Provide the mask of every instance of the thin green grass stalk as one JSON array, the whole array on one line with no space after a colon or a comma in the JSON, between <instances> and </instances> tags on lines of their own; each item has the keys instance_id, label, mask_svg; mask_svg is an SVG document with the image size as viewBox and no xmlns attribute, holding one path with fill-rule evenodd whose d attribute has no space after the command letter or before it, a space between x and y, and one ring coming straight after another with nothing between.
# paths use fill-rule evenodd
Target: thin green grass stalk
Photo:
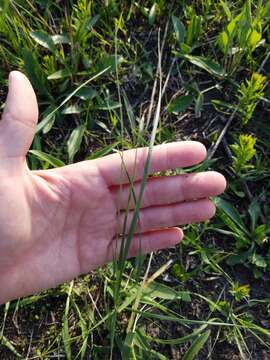
<instances>
[{"instance_id":1,"label":"thin green grass stalk","mask_svg":"<svg viewBox=\"0 0 270 360\"><path fill-rule=\"evenodd\" d=\"M162 76L161 61L164 48L168 30L169 22L167 22L166 25L164 33L163 41L160 50L160 45L159 48L159 57L160 61L158 64L154 85L152 91L149 111L148 114L146 129L148 129L149 123L150 122L153 109L154 100L157 88L157 81L159 77L160 81L162 78ZM137 255L135 260L136 262L135 266L136 272L136 276L139 277L140 275L140 271L143 261L144 257L141 254L141 249L139 249L139 253ZM161 100L163 97L166 89L171 73L173 66L176 60L174 57L167 76L161 92ZM135 203L136 201L136 197L134 193L132 186L131 188L132 193L134 200ZM139 130L138 135L138 140L136 141L139 141L141 135ZM158 41L160 42L160 32L159 35ZM162 86L162 81L159 82ZM130 120L131 125L132 125L132 121ZM128 113L129 117L131 116ZM135 162L136 164L136 159Z\"/></svg>"},{"instance_id":2,"label":"thin green grass stalk","mask_svg":"<svg viewBox=\"0 0 270 360\"><path fill-rule=\"evenodd\" d=\"M45 27L49 29L50 29L50 27L46 21L44 20L42 16L40 16L38 12L31 2L27 0L27 3L29 7L34 11L32 12L22 5L16 2L10 1L10 4L16 13L16 17L17 16L24 20L24 22L26 22L26 18L25 20L23 13L22 15L22 11L26 13L29 17L29 18L35 22L38 21L43 29Z\"/></svg>"},{"instance_id":3,"label":"thin green grass stalk","mask_svg":"<svg viewBox=\"0 0 270 360\"><path fill-rule=\"evenodd\" d=\"M3 337L5 326L6 320L8 313L10 305L10 302L9 302L5 304L4 313L3 323L2 324L2 328L0 332L0 338Z\"/></svg>"},{"instance_id":4,"label":"thin green grass stalk","mask_svg":"<svg viewBox=\"0 0 270 360\"><path fill-rule=\"evenodd\" d=\"M201 334L195 339L190 347L184 355L183 358L183 360L193 360L203 347L207 341L211 334L211 332L212 331L208 330L207 331Z\"/></svg>"},{"instance_id":5,"label":"thin green grass stalk","mask_svg":"<svg viewBox=\"0 0 270 360\"><path fill-rule=\"evenodd\" d=\"M70 282L69 288L67 296L65 310L63 319L62 332L62 337L64 344L65 352L68 360L71 360L72 356L71 349L71 337L69 331L69 327L68 316L70 307L71 295L73 290L74 284L74 280Z\"/></svg>"},{"instance_id":6,"label":"thin green grass stalk","mask_svg":"<svg viewBox=\"0 0 270 360\"><path fill-rule=\"evenodd\" d=\"M12 344L5 336L1 336L0 339L0 345L2 345L12 352L17 358L21 359L24 357L19 353L17 352L15 348Z\"/></svg>"},{"instance_id":7,"label":"thin green grass stalk","mask_svg":"<svg viewBox=\"0 0 270 360\"><path fill-rule=\"evenodd\" d=\"M233 330L235 341L241 357L244 360L250 359L251 358L246 355L246 352L250 354L246 344L243 337L241 333L237 327L236 326ZM243 349L243 345L244 347L246 349Z\"/></svg>"},{"instance_id":8,"label":"thin green grass stalk","mask_svg":"<svg viewBox=\"0 0 270 360\"><path fill-rule=\"evenodd\" d=\"M270 348L270 345L265 342L257 333L259 333L269 338L269 331L268 331L257 325L252 323L249 323L235 315L235 311L230 314L226 321L222 323L219 318L213 318L202 321L192 320L182 318L177 314L174 315L174 312L169 310L170 309L165 308L166 312L172 315L160 315L151 313L151 308L147 309L147 304L139 311L133 308L131 309L127 308L132 312L136 312L142 317L164 320L181 323L182 325L193 324L207 324L208 327L214 326L218 327L218 331L225 327L232 327L235 335L235 339L238 347L241 354L250 353L247 345L244 340L243 336L241 335L243 331L249 332L252 335L263 345ZM205 300L214 307L216 303L199 294L193 293L193 295L196 295ZM157 307L163 312L164 309ZM217 337L215 341L217 343Z\"/></svg>"},{"instance_id":9,"label":"thin green grass stalk","mask_svg":"<svg viewBox=\"0 0 270 360\"><path fill-rule=\"evenodd\" d=\"M15 348L12 344L4 335L4 331L7 317L10 305L9 301L8 303L5 304L4 312L4 316L3 321L2 328L0 332L0 344L8 349L18 358L22 358L22 355L17 352Z\"/></svg>"},{"instance_id":10,"label":"thin green grass stalk","mask_svg":"<svg viewBox=\"0 0 270 360\"><path fill-rule=\"evenodd\" d=\"M216 332L216 335L213 342L212 337L211 340L211 346L209 352L208 358L210 359L212 358L212 354L219 339L222 332L222 329L220 328L218 328Z\"/></svg>"},{"instance_id":11,"label":"thin green grass stalk","mask_svg":"<svg viewBox=\"0 0 270 360\"><path fill-rule=\"evenodd\" d=\"M114 300L114 311L110 320L110 359L113 355L114 344L115 340L117 317L117 310L119 306L120 294L120 285L117 281L119 276L117 278L118 268L118 263L116 257L113 262L113 272L115 280L113 288ZM122 151L124 144L124 126L122 105L122 101L120 88L118 66L116 61L116 80L118 97L118 101L120 105L120 127L121 145ZM123 226L123 234L127 233L126 232L127 222L127 217L131 202L131 191L129 194L127 208ZM119 28L118 23L115 29L114 41L115 51L115 60L118 56L118 36L117 38ZM116 239L115 237L116 245L116 251L120 239L119 238L117 229L118 229L120 215L120 211L121 210L117 209L116 220ZM124 240L122 238L119 257L120 259L122 257ZM120 152L120 156L122 160L122 171L124 170L123 168L124 162L122 158L122 154ZM129 178L129 174L127 174L130 184L133 181ZM120 184L120 191L122 191L122 184Z\"/></svg>"},{"instance_id":12,"label":"thin green grass stalk","mask_svg":"<svg viewBox=\"0 0 270 360\"><path fill-rule=\"evenodd\" d=\"M223 322L218 318L213 318L206 321L207 320L194 320L182 318L180 318L179 314L174 315L168 315L158 314L145 310L132 310L132 308L128 308L126 309L130 311L134 311L139 314L140 314L142 318L151 319L155 319L161 321L169 321L178 323L184 325L202 325L206 324L209 326L225 327L232 328L237 327L240 329L246 329L246 326L235 324L233 323ZM168 312L170 312L168 308Z\"/></svg>"},{"instance_id":13,"label":"thin green grass stalk","mask_svg":"<svg viewBox=\"0 0 270 360\"><path fill-rule=\"evenodd\" d=\"M120 272L124 271L123 270L124 264L128 256L128 251L135 231L135 227L137 224L139 217L139 213L143 194L146 183L148 177L151 159L152 151L154 144L160 113L161 105L161 84L160 82L159 97L157 107L153 123L153 129L151 135L150 142L148 150L148 154L141 183L140 193L139 194L138 199L135 206L134 215L131 224L126 242L124 247L123 254L123 258L120 259ZM160 56L159 57L159 68L160 66ZM160 54L160 49L158 53Z\"/></svg>"},{"instance_id":14,"label":"thin green grass stalk","mask_svg":"<svg viewBox=\"0 0 270 360\"><path fill-rule=\"evenodd\" d=\"M114 293L115 313L113 319L111 342L111 358L112 360L114 343L116 328L116 319L119 307L120 301L120 290L122 278L124 272L126 261L128 257L128 252L135 232L135 228L138 222L142 198L148 177L151 160L152 150L154 145L160 114L161 109L162 87L161 55L160 42L160 33L159 31L158 46L158 65L160 81L159 84L159 94L157 106L154 117L153 123L153 127L150 140L146 162L144 167L144 171L141 183L140 191L137 199L135 199L135 206L134 213L129 230L126 237L126 225L129 208L126 210L123 234L120 251L119 260L115 262L115 280ZM134 181L130 182L131 190L134 186ZM136 164L134 167L134 172L135 170ZM132 177L133 180L135 173ZM136 157L135 159L135 165L136 163Z\"/></svg>"},{"instance_id":15,"label":"thin green grass stalk","mask_svg":"<svg viewBox=\"0 0 270 360\"><path fill-rule=\"evenodd\" d=\"M159 344L178 345L183 344L191 340L201 334L202 332L207 330L209 325L205 324L196 329L189 334L181 337L180 338L166 339L153 338L153 337L146 335L146 338L158 344Z\"/></svg>"},{"instance_id":16,"label":"thin green grass stalk","mask_svg":"<svg viewBox=\"0 0 270 360\"><path fill-rule=\"evenodd\" d=\"M159 67L157 67L155 79L152 91L150 105L147 118L146 125L146 130L147 130L150 124L152 114L153 110L154 101L157 87L157 82L160 74L160 70ZM162 55L164 50L165 42L167 35L169 23L167 21L164 33L164 36L162 44L160 51L161 56ZM162 90L162 95L163 97L164 93ZM165 80L165 86L167 85ZM170 70L169 73L170 75Z\"/></svg>"},{"instance_id":17,"label":"thin green grass stalk","mask_svg":"<svg viewBox=\"0 0 270 360\"><path fill-rule=\"evenodd\" d=\"M270 341L268 344L256 333L259 333L266 337L270 338L270 331L256 324L247 322L247 321L237 317L233 314L233 316L239 324L249 332L256 338L265 346L269 348L270 348Z\"/></svg>"}]
</instances>

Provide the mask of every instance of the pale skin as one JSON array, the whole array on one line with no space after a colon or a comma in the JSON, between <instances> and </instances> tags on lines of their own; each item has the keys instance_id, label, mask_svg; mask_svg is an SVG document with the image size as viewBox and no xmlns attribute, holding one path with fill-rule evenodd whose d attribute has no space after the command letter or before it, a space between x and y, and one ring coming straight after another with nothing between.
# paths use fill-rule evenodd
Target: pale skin
<instances>
[{"instance_id":1,"label":"pale skin","mask_svg":"<svg viewBox=\"0 0 270 360\"><path fill-rule=\"evenodd\" d=\"M122 231L122 226L129 193L128 179L122 169L122 161L119 154L108 155L97 160L85 161L60 168L50 170L30 171L26 162L26 156L33 140L38 116L38 110L36 96L29 81L22 73L15 71L9 75L9 91L0 126L0 300L0 304L8 301L53 287L86 273L110 261L115 257L117 238ZM226 184L224 177L215 171L194 174L152 178L147 181L140 212L140 221L130 247L129 256L135 256L140 249L145 253L176 245L184 237L179 225L210 219L215 214L215 207L208 198L219 194L224 191ZM200 163L206 157L206 150L202 143L187 141L154 146L150 168L150 173L162 171L178 167L185 167ZM132 150L123 153L123 160L128 171L131 175L136 169L135 193L139 191L144 166L147 155L147 149L142 149ZM129 217L129 223L132 216L133 203Z\"/></svg>"}]
</instances>

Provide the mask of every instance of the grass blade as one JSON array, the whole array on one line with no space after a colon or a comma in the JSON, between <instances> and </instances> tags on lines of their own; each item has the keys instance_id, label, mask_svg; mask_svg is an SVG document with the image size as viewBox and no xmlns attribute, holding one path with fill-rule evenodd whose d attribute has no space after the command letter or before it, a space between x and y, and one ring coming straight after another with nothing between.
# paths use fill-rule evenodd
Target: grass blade
<instances>
[{"instance_id":1,"label":"grass blade","mask_svg":"<svg viewBox=\"0 0 270 360\"><path fill-rule=\"evenodd\" d=\"M29 153L32 154L39 159L39 160L44 161L48 163L53 167L55 168L60 167L65 165L65 163L61 160L57 158L52 155L46 153L38 150L29 150Z\"/></svg>"},{"instance_id":2,"label":"grass blade","mask_svg":"<svg viewBox=\"0 0 270 360\"><path fill-rule=\"evenodd\" d=\"M68 317L70 305L70 299L74 284L74 281L71 281L68 292L63 320L62 333L62 337L64 345L66 355L68 360L72 360L71 343L71 339L69 331L69 324Z\"/></svg>"},{"instance_id":3,"label":"grass blade","mask_svg":"<svg viewBox=\"0 0 270 360\"><path fill-rule=\"evenodd\" d=\"M211 333L210 329L203 334L197 337L197 338L185 354L183 358L183 360L193 360L195 357L203 347L207 341Z\"/></svg>"}]
</instances>

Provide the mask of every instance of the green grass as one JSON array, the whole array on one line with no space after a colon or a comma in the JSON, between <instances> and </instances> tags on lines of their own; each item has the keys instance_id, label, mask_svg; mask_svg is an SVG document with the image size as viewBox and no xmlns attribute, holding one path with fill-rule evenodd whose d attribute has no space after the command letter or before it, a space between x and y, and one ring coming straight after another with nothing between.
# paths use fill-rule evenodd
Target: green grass
<instances>
[{"instance_id":1,"label":"green grass","mask_svg":"<svg viewBox=\"0 0 270 360\"><path fill-rule=\"evenodd\" d=\"M154 144L176 140L194 139L202 141L209 149L209 157L202 165L184 171L213 169L224 173L229 184L225 194L216 201L218 215L210 222L185 227L186 235L180 247L160 252L147 257L126 261L127 249L132 236L131 227L127 241L123 241L120 260L72 282L35 296L15 301L0 308L0 358L46 359L62 357L69 359L229 359L233 358L254 359L270 358L270 284L269 280L270 262L269 238L270 228L270 181L269 100L270 1L142 1L134 2L110 0L94 2L84 0L55 2L56 1L0 1L0 100L4 103L8 72L18 68L28 75L37 93L40 107L40 122L28 159L31 169L57 167L80 160L97 158L113 151L144 145L150 148ZM146 165L144 179L148 179ZM139 211L140 197L136 203Z\"/></svg>"}]
</instances>

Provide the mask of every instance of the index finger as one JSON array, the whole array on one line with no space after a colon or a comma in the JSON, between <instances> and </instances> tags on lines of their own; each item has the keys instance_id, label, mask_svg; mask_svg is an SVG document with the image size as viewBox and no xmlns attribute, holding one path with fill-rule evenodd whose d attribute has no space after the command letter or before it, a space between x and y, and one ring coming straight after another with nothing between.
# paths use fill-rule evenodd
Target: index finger
<instances>
[{"instance_id":1,"label":"index finger","mask_svg":"<svg viewBox=\"0 0 270 360\"><path fill-rule=\"evenodd\" d=\"M136 149L128 150L121 153L109 155L106 156L97 160L97 164L101 174L105 180L108 186L118 185L128 183L130 178L137 181L143 177L144 170L148 154L149 148L145 147ZM206 155L206 148L200 142L192 141L185 141L181 142L176 142L154 146L152 151L149 169L149 174L175 168L192 166L199 163L205 159Z\"/></svg>"}]
</instances>

